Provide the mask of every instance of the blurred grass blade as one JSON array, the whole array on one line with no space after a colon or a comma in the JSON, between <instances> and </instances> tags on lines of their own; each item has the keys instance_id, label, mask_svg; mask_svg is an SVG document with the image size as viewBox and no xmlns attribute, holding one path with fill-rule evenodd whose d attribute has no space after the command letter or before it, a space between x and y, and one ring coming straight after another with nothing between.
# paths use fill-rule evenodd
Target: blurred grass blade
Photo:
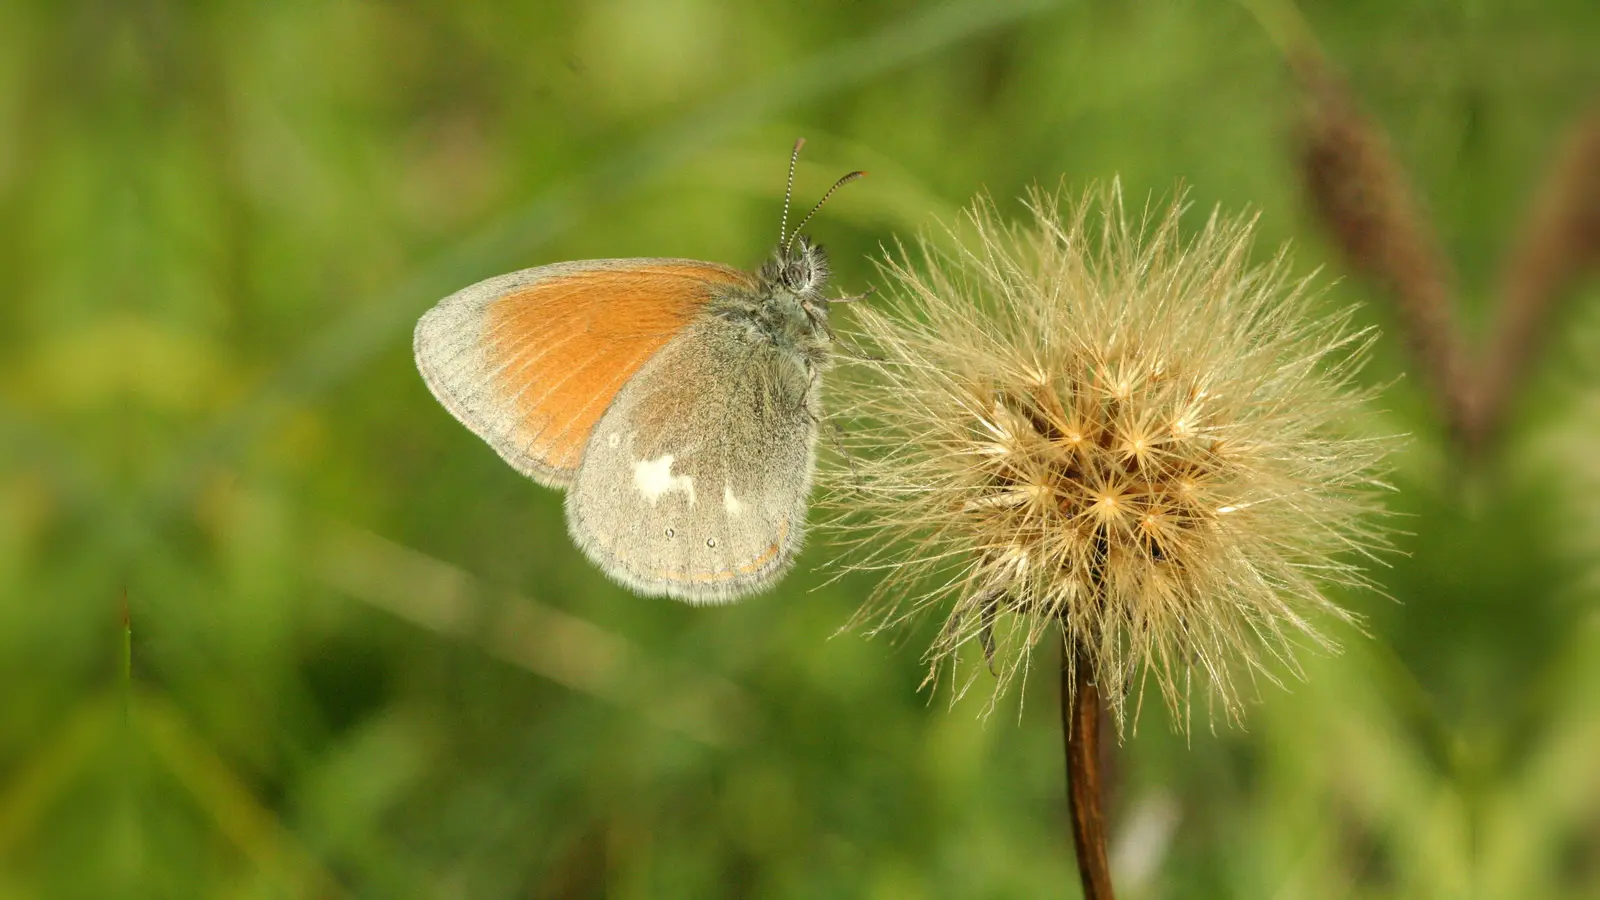
<instances>
[{"instance_id":1,"label":"blurred grass blade","mask_svg":"<svg viewBox=\"0 0 1600 900\"><path fill-rule=\"evenodd\" d=\"M0 784L0 869L22 839L28 835L62 790L78 776L92 754L108 740L115 713L108 696L102 695L87 700L68 719L56 735L40 742L39 747L29 756L18 761Z\"/></svg>"},{"instance_id":2,"label":"blurred grass blade","mask_svg":"<svg viewBox=\"0 0 1600 900\"><path fill-rule=\"evenodd\" d=\"M140 731L158 761L187 788L199 807L209 815L219 830L260 869L261 874L285 888L285 896L327 898L348 896L331 874L303 847L272 811L260 803L242 780L168 702L156 696L140 695L136 700Z\"/></svg>"},{"instance_id":3,"label":"blurred grass blade","mask_svg":"<svg viewBox=\"0 0 1600 900\"><path fill-rule=\"evenodd\" d=\"M752 730L755 707L737 685L712 675L663 672L634 644L583 619L523 597L509 597L498 603L487 601L475 579L467 572L414 550L354 528L335 525L317 545L320 551L309 560L310 574L332 588L431 631L457 639L478 642L490 655L585 694L635 711L652 722L711 745L737 743Z\"/></svg>"}]
</instances>

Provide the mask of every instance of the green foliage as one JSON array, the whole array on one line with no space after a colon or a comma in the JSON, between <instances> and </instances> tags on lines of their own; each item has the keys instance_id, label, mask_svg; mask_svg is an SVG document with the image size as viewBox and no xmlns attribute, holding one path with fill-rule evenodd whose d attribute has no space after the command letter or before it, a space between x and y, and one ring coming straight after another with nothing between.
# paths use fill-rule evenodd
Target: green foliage
<instances>
[{"instance_id":1,"label":"green foliage","mask_svg":"<svg viewBox=\"0 0 1600 900\"><path fill-rule=\"evenodd\" d=\"M411 366L409 326L440 295L490 274L561 259L677 255L755 266L775 240L787 149L802 134L801 200L853 167L873 174L835 199L809 230L832 251L843 290L867 288L879 245L950 215L981 190L1007 204L1029 185L1120 178L1131 199L1190 185L1194 227L1212 206L1261 212L1261 252L1294 238L1302 271L1333 258L1301 200L1286 136L1298 101L1282 55L1245 7L1231 3L978 0L767 5L688 0L505 3L402 0L20 3L0 5L0 658L0 897L1031 897L1067 895L1076 880L1065 823L1052 677L1030 679L1023 705L980 720L981 702L917 692L931 623L901 645L838 632L873 585L860 575L829 583L827 541L816 541L775 593L713 611L634 597L604 581L565 540L559 496L519 477L437 407ZM1340 594L1372 632L1337 634L1347 653L1309 657L1307 682L1261 688L1246 727L1177 737L1152 707L1120 755L1111 810L1126 897L1600 897L1600 634L1559 503L1568 472L1515 453L1469 480L1453 470L1415 378L1390 386L1381 431L1412 433L1393 500L1410 534L1375 577L1391 596ZM1600 75L1600 8L1591 2L1323 3L1304 9L1312 29L1394 141L1462 274L1464 308L1481 319L1502 251L1539 172ZM1513 444L1575 409L1549 377L1518 419ZM1380 297L1350 279L1327 291L1329 308L1367 300L1361 320L1393 328ZM1386 383L1407 366L1392 334L1364 378Z\"/></svg>"}]
</instances>

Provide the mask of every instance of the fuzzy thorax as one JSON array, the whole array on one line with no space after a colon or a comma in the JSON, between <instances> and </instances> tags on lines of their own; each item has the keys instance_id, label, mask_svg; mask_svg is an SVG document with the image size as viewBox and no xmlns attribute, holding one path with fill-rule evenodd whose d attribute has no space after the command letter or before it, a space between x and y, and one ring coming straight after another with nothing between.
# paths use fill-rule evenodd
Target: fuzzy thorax
<instances>
[{"instance_id":1,"label":"fuzzy thorax","mask_svg":"<svg viewBox=\"0 0 1600 900\"><path fill-rule=\"evenodd\" d=\"M712 299L711 310L713 314L744 326L752 340L758 343L769 343L786 353L795 353L812 372L826 368L833 337L828 321L828 302L824 294L831 273L823 248L798 235L792 245L783 245L757 274L755 291L731 290Z\"/></svg>"}]
</instances>

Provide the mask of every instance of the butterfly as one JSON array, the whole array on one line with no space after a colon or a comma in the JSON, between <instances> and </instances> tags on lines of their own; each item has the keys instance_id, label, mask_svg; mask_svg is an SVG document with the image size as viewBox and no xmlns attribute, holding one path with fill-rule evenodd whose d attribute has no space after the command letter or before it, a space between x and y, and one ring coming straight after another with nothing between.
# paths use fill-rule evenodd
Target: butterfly
<instances>
[{"instance_id":1,"label":"butterfly","mask_svg":"<svg viewBox=\"0 0 1600 900\"><path fill-rule=\"evenodd\" d=\"M770 259L754 274L712 262L667 258L634 258L560 262L493 277L457 291L423 314L413 335L416 364L430 391L450 413L520 472L547 486L566 489L566 522L573 541L602 572L637 593L701 603L724 603L767 588L784 575L801 546L822 412L821 383L835 340L828 321L829 304L852 299L824 297L830 273L825 250L799 233L839 187L866 174L852 171L836 181L791 234L786 227L801 139L791 153L779 242Z\"/></svg>"}]
</instances>

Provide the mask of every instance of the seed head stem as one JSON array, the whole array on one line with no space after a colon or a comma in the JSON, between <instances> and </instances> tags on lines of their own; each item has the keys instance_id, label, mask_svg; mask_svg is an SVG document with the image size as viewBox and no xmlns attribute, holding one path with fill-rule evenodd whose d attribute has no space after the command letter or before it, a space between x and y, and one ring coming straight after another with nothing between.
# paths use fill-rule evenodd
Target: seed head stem
<instances>
[{"instance_id":1,"label":"seed head stem","mask_svg":"<svg viewBox=\"0 0 1600 900\"><path fill-rule=\"evenodd\" d=\"M1060 678L1060 707L1064 739L1068 795L1075 850L1085 900L1110 900L1114 897L1106 849L1106 826L1102 806L1103 793L1100 759L1100 725L1102 714L1100 695L1094 677L1094 665L1081 648L1064 642Z\"/></svg>"}]
</instances>

